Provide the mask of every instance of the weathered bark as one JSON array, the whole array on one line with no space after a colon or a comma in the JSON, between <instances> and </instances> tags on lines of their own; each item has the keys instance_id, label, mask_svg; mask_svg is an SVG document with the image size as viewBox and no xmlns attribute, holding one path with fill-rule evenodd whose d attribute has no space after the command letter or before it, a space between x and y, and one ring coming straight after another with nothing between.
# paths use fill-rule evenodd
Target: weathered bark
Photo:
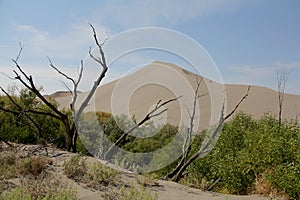
<instances>
[{"instance_id":1,"label":"weathered bark","mask_svg":"<svg viewBox=\"0 0 300 200\"><path fill-rule=\"evenodd\" d=\"M286 72L282 71L281 72L277 71L277 76L278 92L278 104L279 108L278 117L278 124L279 126L278 131L280 131L282 122L282 115L283 105L285 89L287 80L287 77Z\"/></svg>"},{"instance_id":2,"label":"weathered bark","mask_svg":"<svg viewBox=\"0 0 300 200\"><path fill-rule=\"evenodd\" d=\"M179 163L172 172L171 172L164 177L166 179L170 179L174 181L178 181L182 176L187 167L198 158L204 154L210 151L209 147L212 143L218 136L222 129L225 120L232 116L238 108L242 102L246 99L249 94L250 88L250 86L249 86L246 93L240 100L229 114L225 116L224 115L225 102L223 102L222 110L221 110L219 122L218 122L217 126L211 135L209 139L201 149L200 149L187 160L181 161ZM193 121L195 116L194 116L189 120ZM197 109L196 108L194 104L193 110ZM194 95L198 97L198 94Z\"/></svg>"},{"instance_id":3,"label":"weathered bark","mask_svg":"<svg viewBox=\"0 0 300 200\"><path fill-rule=\"evenodd\" d=\"M133 131L154 117L158 116L167 111L168 110L167 108L162 110L158 112L157 111L165 105L171 102L178 100L181 96L174 98L161 102L161 100L159 100L154 108L148 113L146 115L143 119L132 127L127 131L122 134L117 140L106 152L103 157L107 160L110 158L114 148L118 146L126 137L127 136Z\"/></svg>"},{"instance_id":4,"label":"weathered bark","mask_svg":"<svg viewBox=\"0 0 300 200\"><path fill-rule=\"evenodd\" d=\"M22 110L22 114L23 114L33 123L35 123L33 119L28 116L27 113L30 113L52 117L61 121L64 126L66 139L65 144L68 151L76 152L77 150L76 143L78 136L76 125L79 121L81 115L83 111L86 107L94 94L97 88L104 77L108 69L105 58L105 55L102 46L104 43L99 43L96 33L95 28L90 24L93 34L93 38L99 50L100 56L101 57L95 56L91 53L91 49L89 50L89 54L92 59L101 65L102 69L98 77L94 82L94 84L87 96L81 104L78 110L75 110L75 105L77 100L78 94L78 86L82 78L82 74L84 66L82 59L81 62L80 70L77 81L64 73L56 67L54 65L49 58L50 66L61 75L73 83L73 90L71 91L72 97L72 101L70 105L70 108L72 112L72 117L60 110L46 98L40 93L35 84L32 76L25 73L21 66L19 65L18 61L24 47L20 43L20 49L16 59L11 60L15 63L17 70L12 70L15 74L15 80L19 81L24 87L28 89L36 95L52 112L45 112L31 109L27 110ZM2 108L3 111L8 112L14 112L11 110L6 110ZM17 104L10 99L13 103L17 105ZM38 128L38 124L33 124L36 125Z\"/></svg>"}]
</instances>

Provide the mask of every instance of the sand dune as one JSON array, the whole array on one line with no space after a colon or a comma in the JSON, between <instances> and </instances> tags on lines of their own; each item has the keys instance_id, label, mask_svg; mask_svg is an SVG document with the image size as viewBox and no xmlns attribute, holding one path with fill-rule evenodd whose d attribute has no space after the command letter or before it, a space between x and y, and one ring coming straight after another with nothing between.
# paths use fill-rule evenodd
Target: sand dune
<instances>
[{"instance_id":1,"label":"sand dune","mask_svg":"<svg viewBox=\"0 0 300 200\"><path fill-rule=\"evenodd\" d=\"M120 79L113 81L98 88L94 97L85 111L103 111L115 114L128 113L126 114L135 115L137 119L141 118L156 104L159 99L165 100L183 95L180 99L167 105L168 111L163 115L154 119L159 123L165 121L176 124L188 119L187 110L192 111L193 91L196 87L196 80L201 77L185 70L175 65L156 61L144 67L139 70ZM268 112L272 113L276 115L278 112L278 92L264 87L256 86L251 86L250 92L248 97L241 105L238 110L248 113L257 118ZM213 111L212 107L214 99L211 98L211 92L220 92L215 90L220 84L206 79L202 83L200 89L200 94L209 93L198 100L199 106L197 116L200 116L199 129L207 128L210 122ZM227 113L229 113L240 99L247 91L247 85L239 85L225 84L226 96L226 103ZM283 118L295 119L296 115L300 112L300 95L285 94L284 98L283 113ZM61 107L68 107L71 100L70 96L56 97ZM87 93L82 92L79 96L79 104ZM221 103L222 99L217 100Z\"/></svg>"}]
</instances>

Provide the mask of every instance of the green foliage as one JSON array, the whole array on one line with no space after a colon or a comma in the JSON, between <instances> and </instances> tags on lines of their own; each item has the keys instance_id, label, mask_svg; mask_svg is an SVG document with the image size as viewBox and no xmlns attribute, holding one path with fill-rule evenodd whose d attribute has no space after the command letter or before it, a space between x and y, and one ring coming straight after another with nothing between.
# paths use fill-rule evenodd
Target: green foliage
<instances>
[{"instance_id":1,"label":"green foliage","mask_svg":"<svg viewBox=\"0 0 300 200\"><path fill-rule=\"evenodd\" d=\"M279 188L289 195L291 197L293 197L299 199L300 197L300 164L298 163L291 163L287 164L282 164L275 167L274 171L270 174L269 173L268 179L273 185Z\"/></svg>"},{"instance_id":2,"label":"green foliage","mask_svg":"<svg viewBox=\"0 0 300 200\"><path fill-rule=\"evenodd\" d=\"M11 94L11 98L20 106L16 106L7 96L0 96L0 107L13 112L0 111L0 138L4 140L20 143L29 144L46 143L54 143L60 147L64 147L64 142L65 137L64 132L62 125L59 120L53 118L49 116L35 114L31 112L23 112L31 110L47 113L53 113L53 111L40 101L36 97L36 95L27 89L22 89L19 93L19 95ZM49 100L53 105L57 107L58 106L53 100Z\"/></svg>"},{"instance_id":3,"label":"green foliage","mask_svg":"<svg viewBox=\"0 0 300 200\"><path fill-rule=\"evenodd\" d=\"M300 166L299 162L300 154L300 131L299 124L292 122L285 122L279 129L277 120L271 115L266 115L259 120L255 120L250 116L242 113L238 113L233 120L225 124L221 135L213 151L206 156L197 160L187 169L188 173L184 178L185 182L197 185L197 187L203 187L203 182L207 182L211 185L215 180L220 179L214 189L218 191L224 191L235 194L247 194L251 191L255 190L255 184L258 177L265 177L264 174L268 174L268 181L274 187L284 191L292 197L297 198L299 195L299 179L299 172ZM193 149L197 147L193 142Z\"/></svg>"},{"instance_id":4,"label":"green foliage","mask_svg":"<svg viewBox=\"0 0 300 200\"><path fill-rule=\"evenodd\" d=\"M81 181L85 174L87 173L88 167L84 158L78 154L74 154L76 155L72 155L69 160L64 161L63 165L64 171L64 173L67 177L72 179L76 181Z\"/></svg>"},{"instance_id":5,"label":"green foliage","mask_svg":"<svg viewBox=\"0 0 300 200\"><path fill-rule=\"evenodd\" d=\"M32 186L37 186L35 188L29 185L25 186L20 186L11 191L8 191L0 193L0 200L77 200L77 195L76 191L64 189L53 185L51 185L51 181L48 180L46 184L48 183L47 187L46 185L42 183L43 188L43 189L38 185L42 182L38 181L34 181L39 183L39 184L35 184Z\"/></svg>"},{"instance_id":6,"label":"green foliage","mask_svg":"<svg viewBox=\"0 0 300 200\"><path fill-rule=\"evenodd\" d=\"M7 193L0 194L0 200L33 200L33 199L29 193L26 193L22 187L19 187L12 191Z\"/></svg>"},{"instance_id":7,"label":"green foliage","mask_svg":"<svg viewBox=\"0 0 300 200\"><path fill-rule=\"evenodd\" d=\"M122 187L120 193L121 191L120 197L119 195L119 200L157 200L158 198L157 194L151 194L151 191L147 188L145 189L144 187L138 188L133 187L129 188Z\"/></svg>"},{"instance_id":8,"label":"green foliage","mask_svg":"<svg viewBox=\"0 0 300 200\"><path fill-rule=\"evenodd\" d=\"M94 164L90 167L88 172L85 178L91 187L97 188L97 186L102 185L106 186L111 185L118 185L120 181L120 172L111 168L107 167L102 164L98 162L96 163L92 163Z\"/></svg>"},{"instance_id":9,"label":"green foliage","mask_svg":"<svg viewBox=\"0 0 300 200\"><path fill-rule=\"evenodd\" d=\"M132 142L127 143L124 145L124 149L136 153L143 153L152 152L162 148L174 139L174 137L177 133L178 132L178 128L177 127L170 124L167 124L162 127L155 127L152 123L148 123L147 125L139 129L137 135L143 135L141 134L147 135L147 132L151 131L153 134L153 132L158 134L153 135L155 136L144 138L134 138Z\"/></svg>"},{"instance_id":10,"label":"green foliage","mask_svg":"<svg viewBox=\"0 0 300 200\"><path fill-rule=\"evenodd\" d=\"M66 160L63 165L64 169L64 173L67 177L79 182L87 183L87 186L91 187L95 189L101 190L103 186L113 185L114 186L118 185L120 182L120 172L111 168L105 166L99 162L94 163L90 166L87 162L85 158L78 154L76 154L72 156L71 155L70 159Z\"/></svg>"}]
</instances>

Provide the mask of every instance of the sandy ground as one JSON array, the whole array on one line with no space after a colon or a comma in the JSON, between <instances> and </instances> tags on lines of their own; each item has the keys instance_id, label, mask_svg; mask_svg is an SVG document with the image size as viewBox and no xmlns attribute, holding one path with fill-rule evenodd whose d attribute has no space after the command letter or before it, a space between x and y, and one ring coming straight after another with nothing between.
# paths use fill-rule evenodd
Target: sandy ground
<instances>
[{"instance_id":1,"label":"sandy ground","mask_svg":"<svg viewBox=\"0 0 300 200\"><path fill-rule=\"evenodd\" d=\"M182 95L184 96L177 101L169 104L164 108L168 108L168 112L156 119L158 123L169 122L173 124L177 124L189 118L187 110L191 110L193 96L190 92L196 88L196 80L201 78L200 77L177 66L168 63L155 62L119 80L113 81L98 88L94 97L85 111L103 111L112 113L116 115L123 113L133 115L138 119L143 117L156 104L159 99L165 100ZM159 185L150 189L157 193L160 200L194 200L198 199L207 200L245 200L243 199L255 200L272 199L267 197L263 197L255 195L251 196L237 196L220 194L205 192L172 182L163 181L159 181ZM238 109L250 114L256 118L260 117L265 113L270 112L274 114L278 113L278 92L267 88L256 86L251 86L250 92L248 97L241 105ZM222 103L222 98L216 99L224 92L219 89L219 84L209 80L205 79L200 88L200 94L208 94L200 98L198 102L197 116L199 116L198 129L205 129L210 125L213 114L219 116L217 106L213 106L216 100L219 105ZM92 200L101 199L102 192L90 190L79 184L65 177L61 172L61 164L63 160L69 157L68 152L56 158L57 172L66 183L74 188L78 191L80 199ZM247 85L232 85L225 85L227 114L229 113L240 99L247 91ZM294 119L300 112L300 96L287 94L284 96L283 115L284 118ZM53 96L59 103L61 107L68 107L71 100L70 96L60 95L58 96ZM135 181L134 176L124 176L124 179L132 183ZM87 93L80 93L78 99L78 104L83 100Z\"/></svg>"},{"instance_id":2,"label":"sandy ground","mask_svg":"<svg viewBox=\"0 0 300 200\"><path fill-rule=\"evenodd\" d=\"M95 200L104 199L104 195L111 190L113 186L109 186L109 187L100 191L87 187L84 183L79 183L67 178L63 173L62 165L65 160L69 159L72 153L66 152L47 145L47 152L45 146L31 145L25 145L13 144L15 148L11 148L4 144L0 143L2 153L14 152L18 156L24 157L33 156L46 156L52 159L53 163L51 166L51 171L61 182L66 187L75 189L77 192L80 200ZM201 190L178 184L174 182L160 180L156 180L157 184L154 186L147 186L152 192L157 194L159 200L254 200L283 199L281 198L275 198L259 196L260 195L242 196L230 195L215 193L201 191ZM135 174L122 173L120 182L128 185L135 186L139 187ZM20 183L20 179L16 178L8 181L12 184L17 185L21 184ZM87 157L87 163L100 162L96 159L91 157Z\"/></svg>"}]
</instances>

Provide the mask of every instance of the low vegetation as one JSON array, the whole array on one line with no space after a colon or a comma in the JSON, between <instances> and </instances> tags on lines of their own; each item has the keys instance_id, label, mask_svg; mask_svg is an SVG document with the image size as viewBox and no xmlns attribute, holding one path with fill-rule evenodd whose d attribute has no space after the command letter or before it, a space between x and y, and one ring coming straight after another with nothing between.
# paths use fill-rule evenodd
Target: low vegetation
<instances>
[{"instance_id":1,"label":"low vegetation","mask_svg":"<svg viewBox=\"0 0 300 200\"><path fill-rule=\"evenodd\" d=\"M202 189L208 189L220 192L235 194L242 194L261 193L265 195L276 194L286 194L295 199L300 198L300 156L300 127L298 123L293 121L287 121L281 124L280 130L277 120L272 115L268 114L258 120L253 119L251 116L240 113L231 121L225 124L223 131L213 151L205 157L197 160L189 167L184 178L180 182L189 184ZM197 145L200 140L194 140L194 146Z\"/></svg>"},{"instance_id":2,"label":"low vegetation","mask_svg":"<svg viewBox=\"0 0 300 200\"><path fill-rule=\"evenodd\" d=\"M67 177L72 179L78 182L88 183L88 187L89 186L95 189L100 188L102 187L100 186L106 186L111 185L116 186L120 184L120 172L111 168L107 167L99 162L95 162L92 164L87 164L86 159L82 156L78 154L76 154L72 156L71 155L70 159L65 161L63 165L64 169L64 173Z\"/></svg>"},{"instance_id":3,"label":"low vegetation","mask_svg":"<svg viewBox=\"0 0 300 200\"><path fill-rule=\"evenodd\" d=\"M66 187L61 183L60 179L52 174L50 169L49 169L52 164L52 160L46 157L40 156L35 156L22 158L15 155L10 152L0 152L0 200L77 200L77 195L76 191ZM13 178L18 178L20 181L20 185L15 185L6 181Z\"/></svg>"},{"instance_id":4,"label":"low vegetation","mask_svg":"<svg viewBox=\"0 0 300 200\"><path fill-rule=\"evenodd\" d=\"M259 119L254 119L249 115L239 113L230 121L225 123L223 130L214 149L207 156L197 159L187 168L179 182L185 184L205 190L211 190L219 192L234 194L245 194L260 193L266 195L285 195L299 200L300 192L300 126L297 121L283 121L279 124L277 119L269 113ZM26 116L0 111L0 139L4 142L14 142L28 144L53 144L60 148L65 148L65 137L61 121L45 116L31 115L39 125L39 130ZM106 187L112 185L118 185L120 174L111 169L99 164L87 165L85 160L79 156L75 156L63 165L66 176L76 181L89 181L92 188ZM31 176L37 177L51 165L51 161L45 157L32 157L18 158L13 154L0 154L0 181L5 180L9 178ZM119 146L125 150L133 152L149 152L154 151L169 143L176 134L178 128L167 123L153 138L137 138L128 135ZM109 113L96 113L96 121L100 123L105 135L114 142L124 133L118 126L114 118ZM34 95L26 90L22 91L19 97L13 96L14 100L24 107L32 107L41 111L47 109L44 105L36 100ZM189 157L195 152L202 143L205 132L197 134L193 141ZM163 177L175 167L178 161L156 172L154 176ZM6 96L0 96L0 105L11 110L16 109ZM90 154L81 142L77 139L77 150L86 155ZM152 185L151 179L140 179L140 183L145 186ZM88 141L94 141L95 136L93 130L85 137L89 137ZM124 158L124 166L130 164L132 158ZM25 189L24 187L11 191L16 193ZM1 197L10 194L2 192ZM154 126L149 122L146 126ZM92 143L86 146L92 148ZM64 113L71 113L67 109ZM151 159L164 159L163 157Z\"/></svg>"},{"instance_id":5,"label":"low vegetation","mask_svg":"<svg viewBox=\"0 0 300 200\"><path fill-rule=\"evenodd\" d=\"M111 168L107 167L99 162L95 162L89 165L84 157L77 154L70 157L70 159L64 162L64 173L70 178L76 181L87 184L86 186L100 191L105 190L109 191L104 194L104 199L115 200L157 200L157 194L152 194L150 190L142 186L140 188L124 184L121 180L121 173ZM72 166L77 166L75 168Z\"/></svg>"}]
</instances>

